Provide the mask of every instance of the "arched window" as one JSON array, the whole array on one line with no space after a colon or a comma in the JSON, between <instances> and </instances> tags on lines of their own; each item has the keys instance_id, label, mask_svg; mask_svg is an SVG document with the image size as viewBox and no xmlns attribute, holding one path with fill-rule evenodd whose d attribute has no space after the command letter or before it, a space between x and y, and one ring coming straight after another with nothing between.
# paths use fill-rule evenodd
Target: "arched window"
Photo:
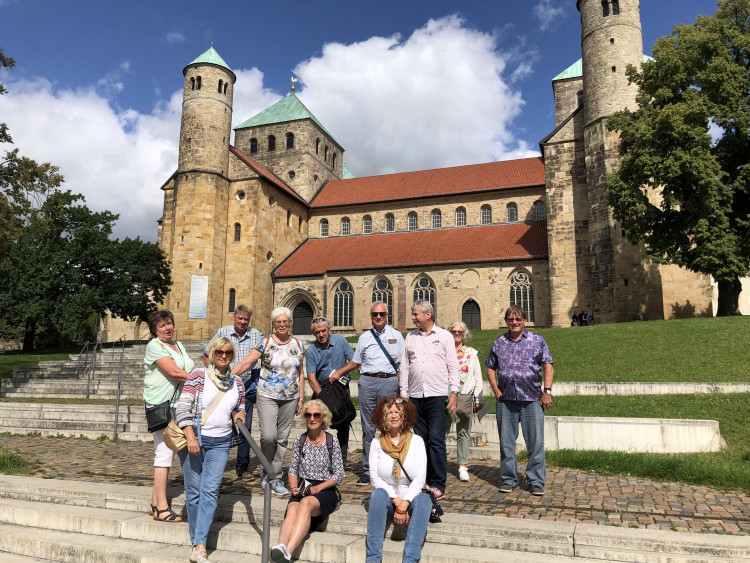
<instances>
[{"instance_id":1,"label":"arched window","mask_svg":"<svg viewBox=\"0 0 750 563\"><path fill-rule=\"evenodd\" d=\"M315 146L315 150L316 154L319 154L319 150L320 140L319 138L316 138Z\"/></svg>"},{"instance_id":2,"label":"arched window","mask_svg":"<svg viewBox=\"0 0 750 563\"><path fill-rule=\"evenodd\" d=\"M289 131L286 135L286 149L293 149L294 147L294 134L290 132Z\"/></svg>"},{"instance_id":3,"label":"arched window","mask_svg":"<svg viewBox=\"0 0 750 563\"><path fill-rule=\"evenodd\" d=\"M218 84L218 93L222 94L223 84L223 80L221 79L219 79Z\"/></svg>"},{"instance_id":4,"label":"arched window","mask_svg":"<svg viewBox=\"0 0 750 563\"><path fill-rule=\"evenodd\" d=\"M271 135L269 136L268 137L268 151L275 151L276 147L276 141L275 136Z\"/></svg>"},{"instance_id":5,"label":"arched window","mask_svg":"<svg viewBox=\"0 0 750 563\"><path fill-rule=\"evenodd\" d=\"M488 205L483 205L481 208L481 224L485 225L492 223L492 208Z\"/></svg>"},{"instance_id":6,"label":"arched window","mask_svg":"<svg viewBox=\"0 0 750 563\"><path fill-rule=\"evenodd\" d=\"M228 303L228 312L232 313L235 309L236 296L236 292L234 288L229 290Z\"/></svg>"},{"instance_id":7,"label":"arched window","mask_svg":"<svg viewBox=\"0 0 750 563\"><path fill-rule=\"evenodd\" d=\"M191 80L191 90L195 90L196 84L196 82L195 77L191 77L190 82Z\"/></svg>"},{"instance_id":8,"label":"arched window","mask_svg":"<svg viewBox=\"0 0 750 563\"><path fill-rule=\"evenodd\" d=\"M202 81L201 76L197 76L196 81L196 89L198 90L202 89L201 88Z\"/></svg>"},{"instance_id":9,"label":"arched window","mask_svg":"<svg viewBox=\"0 0 750 563\"><path fill-rule=\"evenodd\" d=\"M342 219L341 224L341 234L342 236L346 236L350 235L350 218L346 217Z\"/></svg>"},{"instance_id":10,"label":"arched window","mask_svg":"<svg viewBox=\"0 0 750 563\"><path fill-rule=\"evenodd\" d=\"M336 153L333 153L332 156L332 168L335 168L336 164Z\"/></svg>"},{"instance_id":11,"label":"arched window","mask_svg":"<svg viewBox=\"0 0 750 563\"><path fill-rule=\"evenodd\" d=\"M368 234L372 233L372 221L371 216L367 215L366 214L363 218L363 232L364 234Z\"/></svg>"},{"instance_id":12,"label":"arched window","mask_svg":"<svg viewBox=\"0 0 750 563\"><path fill-rule=\"evenodd\" d=\"M441 211L438 209L434 209L436 210L433 210L431 215L432 223L432 228L434 229L441 228L442 226L442 218Z\"/></svg>"},{"instance_id":13,"label":"arched window","mask_svg":"<svg viewBox=\"0 0 750 563\"><path fill-rule=\"evenodd\" d=\"M473 300L469 298L462 307L462 321L467 325L470 330L481 330L481 313L479 305Z\"/></svg>"},{"instance_id":14,"label":"arched window","mask_svg":"<svg viewBox=\"0 0 750 563\"><path fill-rule=\"evenodd\" d=\"M239 242L241 239L241 227L240 223L235 223L234 226L234 242Z\"/></svg>"},{"instance_id":15,"label":"arched window","mask_svg":"<svg viewBox=\"0 0 750 563\"><path fill-rule=\"evenodd\" d=\"M224 85L223 90L223 94L226 95L227 93L228 82L225 82Z\"/></svg>"},{"instance_id":16,"label":"arched window","mask_svg":"<svg viewBox=\"0 0 750 563\"><path fill-rule=\"evenodd\" d=\"M576 93L577 99L577 106L579 106L580 107L583 103L583 92L584 91L580 90Z\"/></svg>"},{"instance_id":17,"label":"arched window","mask_svg":"<svg viewBox=\"0 0 750 563\"><path fill-rule=\"evenodd\" d=\"M386 232L394 232L395 228L395 222L394 215L390 213L388 213L385 218L385 228Z\"/></svg>"},{"instance_id":18,"label":"arched window","mask_svg":"<svg viewBox=\"0 0 750 563\"><path fill-rule=\"evenodd\" d=\"M320 235L321 237L325 237L329 236L329 223L327 219L322 219L320 223Z\"/></svg>"},{"instance_id":19,"label":"arched window","mask_svg":"<svg viewBox=\"0 0 750 563\"><path fill-rule=\"evenodd\" d=\"M619 0L611 0L612 15L619 15L620 11L619 6Z\"/></svg>"},{"instance_id":20,"label":"arched window","mask_svg":"<svg viewBox=\"0 0 750 563\"><path fill-rule=\"evenodd\" d=\"M351 286L346 282L342 282L337 285L334 295L334 326L353 326L353 291Z\"/></svg>"},{"instance_id":21,"label":"arched window","mask_svg":"<svg viewBox=\"0 0 750 563\"><path fill-rule=\"evenodd\" d=\"M324 161L327 162L328 160L328 148L326 145L324 148Z\"/></svg>"},{"instance_id":22,"label":"arched window","mask_svg":"<svg viewBox=\"0 0 750 563\"><path fill-rule=\"evenodd\" d=\"M413 298L414 301L421 300L429 301L435 310L435 291L434 287L429 279L425 277L421 277L417 281L414 287ZM436 310L432 318L434 323L436 316Z\"/></svg>"},{"instance_id":23,"label":"arched window","mask_svg":"<svg viewBox=\"0 0 750 563\"><path fill-rule=\"evenodd\" d=\"M545 215L545 207L543 201L536 201L533 205L533 220L538 221L545 220L546 216Z\"/></svg>"},{"instance_id":24,"label":"arched window","mask_svg":"<svg viewBox=\"0 0 750 563\"><path fill-rule=\"evenodd\" d=\"M602 9L602 13L603 17L605 17L609 16L609 1L607 0L602 0L601 3Z\"/></svg>"},{"instance_id":25,"label":"arched window","mask_svg":"<svg viewBox=\"0 0 750 563\"><path fill-rule=\"evenodd\" d=\"M507 206L507 222L518 222L518 211L516 203L509 203Z\"/></svg>"},{"instance_id":26,"label":"arched window","mask_svg":"<svg viewBox=\"0 0 750 563\"><path fill-rule=\"evenodd\" d=\"M416 230L418 227L418 223L417 216L416 212L410 212L408 215L408 230Z\"/></svg>"},{"instance_id":27,"label":"arched window","mask_svg":"<svg viewBox=\"0 0 750 563\"><path fill-rule=\"evenodd\" d=\"M291 218L292 214L291 210L287 210L287 226L290 226L291 224Z\"/></svg>"},{"instance_id":28,"label":"arched window","mask_svg":"<svg viewBox=\"0 0 750 563\"><path fill-rule=\"evenodd\" d=\"M393 292L391 284L385 279L379 279L374 283L372 294L372 302L381 301L386 303L389 319L392 317L392 312Z\"/></svg>"},{"instance_id":29,"label":"arched window","mask_svg":"<svg viewBox=\"0 0 750 563\"><path fill-rule=\"evenodd\" d=\"M456 226L465 226L466 224L466 212L465 208L461 207L459 207L456 211Z\"/></svg>"},{"instance_id":30,"label":"arched window","mask_svg":"<svg viewBox=\"0 0 750 563\"><path fill-rule=\"evenodd\" d=\"M257 138L251 138L250 141L250 154L254 154L258 152L258 145Z\"/></svg>"},{"instance_id":31,"label":"arched window","mask_svg":"<svg viewBox=\"0 0 750 563\"><path fill-rule=\"evenodd\" d=\"M516 271L510 279L510 305L514 305L522 307L527 313L529 323L534 321L534 292L533 285L528 274L521 271Z\"/></svg>"},{"instance_id":32,"label":"arched window","mask_svg":"<svg viewBox=\"0 0 750 563\"><path fill-rule=\"evenodd\" d=\"M309 334L313 317L313 310L309 303L305 301L301 301L293 308L293 322L292 333L297 335L302 334Z\"/></svg>"}]
</instances>

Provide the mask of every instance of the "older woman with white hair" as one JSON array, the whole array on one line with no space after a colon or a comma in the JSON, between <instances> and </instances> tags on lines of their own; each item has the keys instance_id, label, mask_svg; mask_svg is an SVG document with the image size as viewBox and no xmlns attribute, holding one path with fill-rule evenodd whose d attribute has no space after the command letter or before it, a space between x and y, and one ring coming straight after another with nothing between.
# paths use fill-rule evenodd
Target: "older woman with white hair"
<instances>
[{"instance_id":1,"label":"older woman with white hair","mask_svg":"<svg viewBox=\"0 0 750 563\"><path fill-rule=\"evenodd\" d=\"M344 475L343 459L338 443L326 430L330 425L332 417L330 410L321 400L315 399L305 404L302 410L306 424L306 431L295 438L292 448L292 456L289 472L289 482L292 493L279 534L279 543L272 548L270 555L273 563L283 563L291 561L291 555L311 529L315 530L322 521L339 507L340 497L336 487L342 482Z\"/></svg>"},{"instance_id":2,"label":"older woman with white hair","mask_svg":"<svg viewBox=\"0 0 750 563\"><path fill-rule=\"evenodd\" d=\"M467 325L461 321L455 321L449 325L448 330L453 337L460 369L460 385L455 418L455 423L457 434L457 453L459 468L459 480L469 482L468 463L468 457L473 416L478 411L483 400L483 385L481 369L477 350L464 344L471 339L471 333ZM450 433L454 418L449 416L447 433Z\"/></svg>"},{"instance_id":3,"label":"older woman with white hair","mask_svg":"<svg viewBox=\"0 0 750 563\"><path fill-rule=\"evenodd\" d=\"M257 400L258 418L261 437L260 444L262 452L271 465L272 474L261 474L261 485L264 489L268 484L275 495L284 496L289 494L282 480L282 466L286 453L289 435L295 416L303 406L304 388L303 360L304 348L301 342L291 335L292 313L287 307L277 307L271 313L273 334L261 341L233 370L241 374L261 357L261 372L257 390Z\"/></svg>"}]
</instances>

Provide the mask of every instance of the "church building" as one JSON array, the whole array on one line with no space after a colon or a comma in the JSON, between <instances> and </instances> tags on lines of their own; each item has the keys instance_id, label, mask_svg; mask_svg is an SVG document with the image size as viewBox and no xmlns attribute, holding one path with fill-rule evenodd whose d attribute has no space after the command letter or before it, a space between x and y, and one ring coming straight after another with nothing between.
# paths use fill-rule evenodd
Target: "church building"
<instances>
[{"instance_id":1,"label":"church building","mask_svg":"<svg viewBox=\"0 0 750 563\"><path fill-rule=\"evenodd\" d=\"M212 47L185 67L178 169L163 185L164 211L158 227L158 242L172 264L173 286L164 306L174 313L180 339L208 337L220 326L231 324L234 307L242 302L254 308L253 324L268 333L270 310L279 305L293 310L295 334L309 334L313 317L329 317L336 332L357 333L370 327L369 308L375 299L388 303L391 324L402 331L411 327L410 305L418 298L432 301L439 326L463 319L472 329L504 328L503 311L513 303L528 310L530 326L568 326L573 313L592 306L597 323L712 315L711 278L649 261L641 247L628 243L607 205L605 179L619 165L618 134L607 130L607 118L620 108L635 108L636 87L628 84L625 66L643 61L639 0L579 0L582 57L552 80L556 119L540 145L541 157L356 178L344 167L345 149L294 92L234 128L234 144L230 144L235 74Z\"/></svg>"}]
</instances>

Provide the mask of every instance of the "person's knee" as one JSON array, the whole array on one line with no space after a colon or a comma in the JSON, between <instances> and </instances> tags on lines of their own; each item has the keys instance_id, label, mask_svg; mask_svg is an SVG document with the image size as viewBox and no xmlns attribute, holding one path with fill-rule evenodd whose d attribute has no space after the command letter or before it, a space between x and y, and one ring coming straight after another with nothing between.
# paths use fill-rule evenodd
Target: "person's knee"
<instances>
[{"instance_id":1,"label":"person's knee","mask_svg":"<svg viewBox=\"0 0 750 563\"><path fill-rule=\"evenodd\" d=\"M376 503L377 504L385 504L386 500L390 502L390 498L387 491L381 488L377 488L371 493L370 500L370 504Z\"/></svg>"}]
</instances>

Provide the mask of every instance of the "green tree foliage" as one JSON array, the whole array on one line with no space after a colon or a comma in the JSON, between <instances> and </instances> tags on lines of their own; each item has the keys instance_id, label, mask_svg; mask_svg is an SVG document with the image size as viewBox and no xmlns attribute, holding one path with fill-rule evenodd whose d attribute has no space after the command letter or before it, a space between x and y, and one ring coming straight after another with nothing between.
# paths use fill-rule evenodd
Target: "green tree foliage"
<instances>
[{"instance_id":1,"label":"green tree foliage","mask_svg":"<svg viewBox=\"0 0 750 563\"><path fill-rule=\"evenodd\" d=\"M165 297L171 284L169 265L158 246L137 239L112 240L112 227L118 216L107 211L93 212L85 206L83 196L59 189L64 180L57 167L47 163L40 164L19 154L18 149L6 152L0 160L0 220L4 224L0 236L0 329L23 337L23 351L31 351L38 338L48 343L64 343L92 336L98 328L98 321L107 312L126 319L145 318ZM14 62L0 51L0 67L12 67ZM1 142L11 142L5 124L0 124ZM0 94L6 90L0 82Z\"/></svg>"},{"instance_id":2,"label":"green tree foliage","mask_svg":"<svg viewBox=\"0 0 750 563\"><path fill-rule=\"evenodd\" d=\"M677 25L669 36L660 38L653 48L654 60L644 63L640 70L629 66L627 71L630 82L638 85L638 111L620 111L609 118L608 128L620 131L622 162L619 171L607 178L608 198L615 217L627 231L628 239L634 243L642 241L649 255L658 263L673 263L714 277L719 285L719 315L739 314L738 299L741 288L740 279L750 270L750 0L719 0L716 12L711 17L699 16L693 25Z\"/></svg>"}]
</instances>

